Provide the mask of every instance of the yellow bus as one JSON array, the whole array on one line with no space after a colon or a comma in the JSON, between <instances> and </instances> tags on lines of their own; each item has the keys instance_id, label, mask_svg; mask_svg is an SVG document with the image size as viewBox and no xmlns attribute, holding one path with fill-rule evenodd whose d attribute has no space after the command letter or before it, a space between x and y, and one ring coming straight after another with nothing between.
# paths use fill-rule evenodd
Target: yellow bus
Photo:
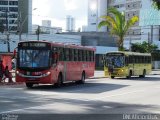
<instances>
[{"instance_id":1,"label":"yellow bus","mask_svg":"<svg viewBox=\"0 0 160 120\"><path fill-rule=\"evenodd\" d=\"M131 78L129 77L133 76L145 77L145 75L150 73L152 68L151 59L151 54L149 53L142 53L132 52L122 51L119 51L115 52L109 52L104 55L103 59L104 65L104 69L105 77L111 77L112 79L116 77L122 77Z\"/></svg>"}]
</instances>

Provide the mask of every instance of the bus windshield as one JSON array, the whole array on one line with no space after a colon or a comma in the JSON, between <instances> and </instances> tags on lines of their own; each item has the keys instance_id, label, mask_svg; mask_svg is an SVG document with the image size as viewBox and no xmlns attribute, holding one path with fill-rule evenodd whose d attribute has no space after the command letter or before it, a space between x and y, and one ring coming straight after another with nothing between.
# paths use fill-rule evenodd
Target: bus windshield
<instances>
[{"instance_id":1,"label":"bus windshield","mask_svg":"<svg viewBox=\"0 0 160 120\"><path fill-rule=\"evenodd\" d=\"M111 66L115 68L125 67L124 66L124 59L125 61L124 56L114 55L110 56L112 55L108 55L107 57L106 55L106 66L109 66L107 67Z\"/></svg>"},{"instance_id":2,"label":"bus windshield","mask_svg":"<svg viewBox=\"0 0 160 120\"><path fill-rule=\"evenodd\" d=\"M49 67L49 52L50 54L49 50L38 50L24 49L20 49L19 52L19 67L35 68L40 68Z\"/></svg>"}]
</instances>

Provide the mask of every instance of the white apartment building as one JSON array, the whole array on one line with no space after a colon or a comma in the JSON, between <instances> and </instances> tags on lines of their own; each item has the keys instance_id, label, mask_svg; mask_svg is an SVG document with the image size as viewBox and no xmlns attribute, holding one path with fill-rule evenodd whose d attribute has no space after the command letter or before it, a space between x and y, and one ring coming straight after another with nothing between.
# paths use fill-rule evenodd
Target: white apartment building
<instances>
[{"instance_id":1,"label":"white apartment building","mask_svg":"<svg viewBox=\"0 0 160 120\"><path fill-rule=\"evenodd\" d=\"M96 31L102 31L100 32L108 30L107 29L107 27L102 27L101 29L97 29L99 28L97 27L99 22L100 22L100 16L105 15L106 15L107 5L107 0L88 0L88 24L87 31L88 31L92 32L91 31L95 32ZM84 31L86 31L85 29Z\"/></svg>"},{"instance_id":2,"label":"white apartment building","mask_svg":"<svg viewBox=\"0 0 160 120\"><path fill-rule=\"evenodd\" d=\"M110 6L117 8L119 11L124 12L125 12L126 20L127 20L133 16L138 16L140 19L143 18L144 14L140 14L141 12L142 11L148 15L145 16L149 16L150 13L146 13L147 11L151 11L152 8L153 10L152 1L153 0L89 0L88 5L88 27L84 29L86 30L84 31L106 31L106 28L104 28L100 30L97 27L98 24L101 16L105 14L108 7L112 7ZM129 30L125 38L124 43L124 47L128 49L130 48L131 43L147 41L151 42L155 42L156 40L156 44L158 44L160 49L160 45L159 40L160 40L159 35L159 27L160 23L155 23L151 22L154 24L146 24L140 25L140 21L139 21ZM152 13L152 15L157 16L157 13ZM156 18L156 19L160 19L160 16ZM148 21L150 20L146 20L144 21ZM152 19L154 18L149 18Z\"/></svg>"},{"instance_id":3,"label":"white apartment building","mask_svg":"<svg viewBox=\"0 0 160 120\"><path fill-rule=\"evenodd\" d=\"M74 32L75 30L75 18L69 15L66 17L66 31L70 32Z\"/></svg>"},{"instance_id":4,"label":"white apartment building","mask_svg":"<svg viewBox=\"0 0 160 120\"><path fill-rule=\"evenodd\" d=\"M40 34L57 34L62 33L62 28L60 27L51 27L43 26L39 26L40 28ZM32 25L32 34L36 34L37 28L38 30L38 25Z\"/></svg>"},{"instance_id":5,"label":"white apartment building","mask_svg":"<svg viewBox=\"0 0 160 120\"><path fill-rule=\"evenodd\" d=\"M51 20L42 20L42 26L44 26L42 31L43 31L49 34L51 33Z\"/></svg>"}]
</instances>

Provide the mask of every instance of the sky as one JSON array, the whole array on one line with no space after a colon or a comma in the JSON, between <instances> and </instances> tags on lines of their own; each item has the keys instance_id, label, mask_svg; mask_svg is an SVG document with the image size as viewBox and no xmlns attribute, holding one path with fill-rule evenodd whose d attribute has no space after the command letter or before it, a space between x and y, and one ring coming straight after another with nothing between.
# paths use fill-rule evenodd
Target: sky
<instances>
[{"instance_id":1,"label":"sky","mask_svg":"<svg viewBox=\"0 0 160 120\"><path fill-rule=\"evenodd\" d=\"M33 1L32 6L32 22L33 24L37 24L41 25L42 22L40 21L45 20L51 20L52 22L52 26L55 27L62 27L65 31L66 25L66 16L69 15L73 16L75 19L76 24L76 28L77 30L80 26L80 29L83 25L87 25L87 13L88 15L87 8L88 0L31 0Z\"/></svg>"}]
</instances>

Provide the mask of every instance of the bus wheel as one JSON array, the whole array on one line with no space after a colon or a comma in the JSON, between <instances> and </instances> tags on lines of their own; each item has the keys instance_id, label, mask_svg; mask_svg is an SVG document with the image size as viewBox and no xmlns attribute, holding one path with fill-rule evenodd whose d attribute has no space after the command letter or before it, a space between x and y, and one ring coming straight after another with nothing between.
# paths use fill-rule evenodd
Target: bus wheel
<instances>
[{"instance_id":1,"label":"bus wheel","mask_svg":"<svg viewBox=\"0 0 160 120\"><path fill-rule=\"evenodd\" d=\"M82 79L78 82L81 84L84 84L85 82L85 72L83 72L81 78Z\"/></svg>"},{"instance_id":2,"label":"bus wheel","mask_svg":"<svg viewBox=\"0 0 160 120\"><path fill-rule=\"evenodd\" d=\"M111 76L112 79L114 79L114 76Z\"/></svg>"},{"instance_id":3,"label":"bus wheel","mask_svg":"<svg viewBox=\"0 0 160 120\"><path fill-rule=\"evenodd\" d=\"M128 76L126 77L127 79L131 78L132 74L132 71L130 71Z\"/></svg>"},{"instance_id":4,"label":"bus wheel","mask_svg":"<svg viewBox=\"0 0 160 120\"><path fill-rule=\"evenodd\" d=\"M33 86L33 84L31 83L26 83L26 87L28 88L32 88Z\"/></svg>"},{"instance_id":5,"label":"bus wheel","mask_svg":"<svg viewBox=\"0 0 160 120\"><path fill-rule=\"evenodd\" d=\"M61 87L62 83L63 84L62 76L61 73L58 77L57 83L56 83L53 85L57 88Z\"/></svg>"},{"instance_id":6,"label":"bus wheel","mask_svg":"<svg viewBox=\"0 0 160 120\"><path fill-rule=\"evenodd\" d=\"M75 82L77 84L84 84L85 82L85 72L83 72L81 78L82 79Z\"/></svg>"},{"instance_id":7,"label":"bus wheel","mask_svg":"<svg viewBox=\"0 0 160 120\"><path fill-rule=\"evenodd\" d=\"M143 70L143 74L142 77L144 78L146 74L146 70Z\"/></svg>"}]
</instances>

